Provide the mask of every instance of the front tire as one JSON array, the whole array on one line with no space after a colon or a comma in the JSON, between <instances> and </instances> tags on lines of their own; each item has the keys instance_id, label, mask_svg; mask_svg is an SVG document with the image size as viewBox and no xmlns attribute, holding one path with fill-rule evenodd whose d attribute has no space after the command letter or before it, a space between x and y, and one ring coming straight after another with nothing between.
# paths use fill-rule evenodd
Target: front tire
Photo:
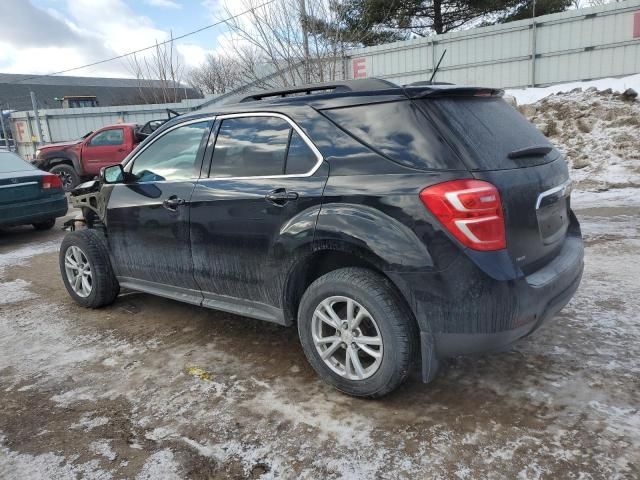
<instances>
[{"instance_id":1,"label":"front tire","mask_svg":"<svg viewBox=\"0 0 640 480\"><path fill-rule=\"evenodd\" d=\"M87 308L98 308L113 303L119 292L119 286L111 266L106 246L102 237L93 230L86 229L72 232L66 235L61 246L59 256L59 264L64 284L69 294L77 304Z\"/></svg>"},{"instance_id":2,"label":"front tire","mask_svg":"<svg viewBox=\"0 0 640 480\"><path fill-rule=\"evenodd\" d=\"M307 359L322 379L344 393L354 396L374 398L386 395L402 384L409 375L418 344L417 328L410 312L388 279L373 271L362 268L344 268L329 273L314 281L305 292L301 300L298 315L299 336Z\"/></svg>"},{"instance_id":3,"label":"front tire","mask_svg":"<svg viewBox=\"0 0 640 480\"><path fill-rule=\"evenodd\" d=\"M62 183L63 188L65 192L69 192L75 188L80 182L80 178L73 167L73 166L66 164L60 164L55 166L50 169L50 173L57 175L60 179Z\"/></svg>"}]
</instances>

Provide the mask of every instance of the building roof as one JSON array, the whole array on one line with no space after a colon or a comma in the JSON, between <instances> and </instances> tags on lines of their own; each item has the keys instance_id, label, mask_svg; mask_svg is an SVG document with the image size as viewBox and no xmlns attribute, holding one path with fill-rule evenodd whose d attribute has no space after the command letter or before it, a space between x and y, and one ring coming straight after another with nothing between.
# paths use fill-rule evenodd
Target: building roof
<instances>
[{"instance_id":1,"label":"building roof","mask_svg":"<svg viewBox=\"0 0 640 480\"><path fill-rule=\"evenodd\" d=\"M135 79L65 76L38 76L23 74L10 74L0 73L0 103L3 109L21 110L32 110L30 92L34 91L40 108L60 108L60 102L53 99L68 96L96 96L100 106L128 105L142 103L141 88L146 92L159 91L164 83L158 80L140 81ZM179 101L185 98L201 98L200 94L192 88L181 85L178 91Z\"/></svg>"}]
</instances>

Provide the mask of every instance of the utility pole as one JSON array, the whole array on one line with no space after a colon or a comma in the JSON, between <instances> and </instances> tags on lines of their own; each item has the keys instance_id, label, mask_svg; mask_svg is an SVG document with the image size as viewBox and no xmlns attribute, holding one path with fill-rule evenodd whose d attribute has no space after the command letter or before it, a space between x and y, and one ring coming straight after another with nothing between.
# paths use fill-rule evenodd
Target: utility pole
<instances>
[{"instance_id":1,"label":"utility pole","mask_svg":"<svg viewBox=\"0 0 640 480\"><path fill-rule=\"evenodd\" d=\"M11 151L9 140L4 120L3 109L3 105L4 104L0 103L0 125L5 142L7 149L7 150Z\"/></svg>"},{"instance_id":2,"label":"utility pole","mask_svg":"<svg viewBox=\"0 0 640 480\"><path fill-rule=\"evenodd\" d=\"M310 82L309 50L308 36L307 27L307 23L306 0L300 0L300 12L301 24L303 39L304 61L304 65L305 83L309 84Z\"/></svg>"},{"instance_id":3,"label":"utility pole","mask_svg":"<svg viewBox=\"0 0 640 480\"><path fill-rule=\"evenodd\" d=\"M34 92L32 90L30 93L35 120L35 124L37 136L37 140L38 146L44 143L43 140L42 132L41 128L40 119L37 106L37 100Z\"/></svg>"},{"instance_id":4,"label":"utility pole","mask_svg":"<svg viewBox=\"0 0 640 480\"><path fill-rule=\"evenodd\" d=\"M532 13L532 38L531 61L531 87L535 87L536 79L536 42L537 38L536 25L535 15L536 9L536 0L533 0Z\"/></svg>"}]
</instances>

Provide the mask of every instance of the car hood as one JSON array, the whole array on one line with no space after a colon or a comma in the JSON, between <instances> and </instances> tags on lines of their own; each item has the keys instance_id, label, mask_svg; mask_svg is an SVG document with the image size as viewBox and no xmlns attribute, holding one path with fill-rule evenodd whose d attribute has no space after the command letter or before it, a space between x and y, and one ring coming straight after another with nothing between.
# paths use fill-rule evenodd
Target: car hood
<instances>
[{"instance_id":1,"label":"car hood","mask_svg":"<svg viewBox=\"0 0 640 480\"><path fill-rule=\"evenodd\" d=\"M62 142L50 144L45 145L41 147L40 148L41 151L45 151L55 149L67 148L78 144L82 143L82 140L73 140L75 141Z\"/></svg>"}]
</instances>

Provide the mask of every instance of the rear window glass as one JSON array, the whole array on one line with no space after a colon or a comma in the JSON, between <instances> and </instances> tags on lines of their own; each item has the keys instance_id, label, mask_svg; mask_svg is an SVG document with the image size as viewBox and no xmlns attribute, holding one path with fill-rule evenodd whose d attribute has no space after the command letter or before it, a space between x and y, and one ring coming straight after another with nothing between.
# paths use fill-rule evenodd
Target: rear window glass
<instances>
[{"instance_id":1,"label":"rear window glass","mask_svg":"<svg viewBox=\"0 0 640 480\"><path fill-rule=\"evenodd\" d=\"M417 101L437 117L439 126L449 133L448 138L459 147L468 166L473 170L498 170L539 165L553 160L558 155L555 151L545 156L530 155L512 159L508 158L508 153L529 147L550 145L546 137L514 108L500 98L472 97L442 97L435 99L428 99Z\"/></svg>"},{"instance_id":2,"label":"rear window glass","mask_svg":"<svg viewBox=\"0 0 640 480\"><path fill-rule=\"evenodd\" d=\"M372 104L326 110L323 112L337 124L362 142L398 163L417 169L460 169L464 168L443 138L433 127L425 115L411 101L398 101L386 103Z\"/></svg>"},{"instance_id":3,"label":"rear window glass","mask_svg":"<svg viewBox=\"0 0 640 480\"><path fill-rule=\"evenodd\" d=\"M33 170L34 168L15 154L8 152L0 152L0 173L5 173L17 171L24 171Z\"/></svg>"}]
</instances>

